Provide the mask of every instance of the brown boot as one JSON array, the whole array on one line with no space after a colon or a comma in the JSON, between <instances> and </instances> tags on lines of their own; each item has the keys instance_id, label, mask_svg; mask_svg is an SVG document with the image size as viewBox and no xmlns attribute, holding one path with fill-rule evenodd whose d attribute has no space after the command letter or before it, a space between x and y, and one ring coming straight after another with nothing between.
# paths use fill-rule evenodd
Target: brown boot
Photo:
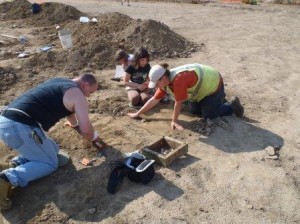
<instances>
[{"instance_id":1,"label":"brown boot","mask_svg":"<svg viewBox=\"0 0 300 224\"><path fill-rule=\"evenodd\" d=\"M3 210L8 210L12 208L12 201L13 200L9 199L9 193L10 195L12 184L11 186L10 182L7 182L1 178L0 179L0 209Z\"/></svg>"}]
</instances>

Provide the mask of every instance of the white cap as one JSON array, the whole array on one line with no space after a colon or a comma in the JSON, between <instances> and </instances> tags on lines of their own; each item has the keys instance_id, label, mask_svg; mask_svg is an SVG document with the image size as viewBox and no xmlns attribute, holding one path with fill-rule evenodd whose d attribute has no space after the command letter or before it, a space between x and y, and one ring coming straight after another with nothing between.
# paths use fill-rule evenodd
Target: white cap
<instances>
[{"instance_id":1,"label":"white cap","mask_svg":"<svg viewBox=\"0 0 300 224\"><path fill-rule=\"evenodd\" d=\"M149 79L150 81L148 85L149 88L154 88L156 84L157 81L165 74L166 70L165 68L160 65L154 65L151 69L149 73Z\"/></svg>"}]
</instances>

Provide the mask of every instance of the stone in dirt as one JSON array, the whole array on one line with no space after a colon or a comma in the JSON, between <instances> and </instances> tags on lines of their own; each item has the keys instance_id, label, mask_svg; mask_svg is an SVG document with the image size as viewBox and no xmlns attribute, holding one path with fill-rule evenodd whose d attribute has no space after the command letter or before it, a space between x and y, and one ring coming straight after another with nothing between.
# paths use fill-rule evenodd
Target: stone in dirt
<instances>
[{"instance_id":1,"label":"stone in dirt","mask_svg":"<svg viewBox=\"0 0 300 224\"><path fill-rule=\"evenodd\" d=\"M265 148L266 153L270 156L274 156L276 154L276 150L271 146L269 146Z\"/></svg>"},{"instance_id":2,"label":"stone in dirt","mask_svg":"<svg viewBox=\"0 0 300 224\"><path fill-rule=\"evenodd\" d=\"M279 156L277 155L271 155L273 156L269 155L267 158L267 159L278 160L279 158Z\"/></svg>"}]
</instances>

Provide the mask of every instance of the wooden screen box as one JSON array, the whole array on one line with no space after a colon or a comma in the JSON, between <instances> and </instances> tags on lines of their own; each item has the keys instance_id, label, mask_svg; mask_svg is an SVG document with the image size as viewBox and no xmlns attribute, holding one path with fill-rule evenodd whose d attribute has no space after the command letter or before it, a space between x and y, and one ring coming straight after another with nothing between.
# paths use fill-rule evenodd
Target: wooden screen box
<instances>
[{"instance_id":1,"label":"wooden screen box","mask_svg":"<svg viewBox=\"0 0 300 224\"><path fill-rule=\"evenodd\" d=\"M164 136L164 137L155 142L150 145L145 147L141 150L143 155L144 154L147 158L148 159L154 159L157 163L166 167L170 165L174 160L180 157L188 152L188 144L185 143L173 138L166 136Z\"/></svg>"}]
</instances>

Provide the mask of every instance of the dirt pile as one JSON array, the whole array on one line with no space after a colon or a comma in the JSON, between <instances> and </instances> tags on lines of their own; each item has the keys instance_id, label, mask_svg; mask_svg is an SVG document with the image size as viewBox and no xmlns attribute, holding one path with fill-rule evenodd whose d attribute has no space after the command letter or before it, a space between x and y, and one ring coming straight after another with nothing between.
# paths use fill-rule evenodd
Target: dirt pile
<instances>
[{"instance_id":1,"label":"dirt pile","mask_svg":"<svg viewBox=\"0 0 300 224\"><path fill-rule=\"evenodd\" d=\"M107 33L112 32L120 32L125 29L132 24L135 20L128 16L120 13L106 13L97 17L98 23L97 23L99 27L102 27L104 32L106 30Z\"/></svg>"},{"instance_id":2,"label":"dirt pile","mask_svg":"<svg viewBox=\"0 0 300 224\"><path fill-rule=\"evenodd\" d=\"M14 0L16 1L9 2L5 2L0 5L0 13L5 13L5 16L4 14L3 19L8 20L13 20L22 19L26 18L32 14L31 9L31 3L25 0Z\"/></svg>"},{"instance_id":3,"label":"dirt pile","mask_svg":"<svg viewBox=\"0 0 300 224\"><path fill-rule=\"evenodd\" d=\"M161 59L179 57L189 57L191 53L196 51L200 48L183 37L172 31L169 27L162 23L152 20L135 20L125 15L118 13L107 13L97 17L98 23L80 23L79 20L75 21L70 21L62 27L68 29L72 32L73 47L69 52L58 50L33 56L29 61L28 66L33 67L38 66L42 69L47 67L61 69L68 71L80 70L86 67L93 69L113 68L115 65L114 54L120 47L131 53L137 48L143 46L150 52L151 58ZM60 47L61 46L57 37L55 44ZM55 6L56 4L50 3ZM59 24L58 20L55 21Z\"/></svg>"},{"instance_id":4,"label":"dirt pile","mask_svg":"<svg viewBox=\"0 0 300 224\"><path fill-rule=\"evenodd\" d=\"M120 47L131 53L137 48L143 46L150 52L151 58L160 59L179 57L189 57L191 54L199 49L196 45L188 41L183 37L172 31L169 27L162 23L152 20L135 20L126 15L118 13L106 13L97 17L98 22L94 23L81 23L79 20L80 16L86 15L73 7L59 3L45 3L41 4L41 12L36 14L32 14L31 9L31 3L25 0L16 0L12 2L6 2L0 5L0 12L4 13L5 20L13 20L22 19L22 23L32 27L39 27L44 29L34 35L45 44L53 44L58 47L46 53L42 52L31 56L29 60L25 63L25 68L31 68L36 71L39 71L50 68L70 72L86 68L99 70L107 68L111 68L115 67L114 54ZM68 51L62 50L57 31L53 25L59 24L63 28L70 30L72 34L73 48ZM10 55L3 55L2 58L6 58ZM53 38L53 33L57 37Z\"/></svg>"},{"instance_id":5,"label":"dirt pile","mask_svg":"<svg viewBox=\"0 0 300 224\"><path fill-rule=\"evenodd\" d=\"M42 9L40 13L34 15L27 20L28 23L35 26L45 26L57 24L61 24L67 21L72 20L76 20L80 18L80 16L84 16L85 14L81 12L74 7L73 6L65 5L61 3L48 2L46 3L41 4L41 9Z\"/></svg>"},{"instance_id":6,"label":"dirt pile","mask_svg":"<svg viewBox=\"0 0 300 224\"><path fill-rule=\"evenodd\" d=\"M115 49L121 47L132 53L138 47L143 46L148 50L153 58L180 57L186 57L190 55L190 53L196 50L196 46L188 41L186 39L174 32L166 25L157 21L151 20L141 20L139 19L135 20L125 15L118 13L107 13L97 17L98 23L94 24L72 24L68 27L73 31L73 42L81 47L89 44L105 44Z\"/></svg>"},{"instance_id":7,"label":"dirt pile","mask_svg":"<svg viewBox=\"0 0 300 224\"><path fill-rule=\"evenodd\" d=\"M41 4L41 12L34 14L32 12L32 4L26 0L17 0L10 2L5 2L0 5L0 13L4 13L3 20L12 20L25 19L23 23L28 23L29 25L40 26L47 26L59 23L62 23L69 20L77 20L81 15L86 15L75 8L76 7L66 5L59 3L45 3Z\"/></svg>"},{"instance_id":8,"label":"dirt pile","mask_svg":"<svg viewBox=\"0 0 300 224\"><path fill-rule=\"evenodd\" d=\"M192 52L196 51L196 46L178 34L172 31L169 27L162 23L152 20L146 20L141 22L133 27L134 31L128 35L128 39L133 41L139 46L144 45L150 52L153 57L158 58L188 57Z\"/></svg>"}]
</instances>

